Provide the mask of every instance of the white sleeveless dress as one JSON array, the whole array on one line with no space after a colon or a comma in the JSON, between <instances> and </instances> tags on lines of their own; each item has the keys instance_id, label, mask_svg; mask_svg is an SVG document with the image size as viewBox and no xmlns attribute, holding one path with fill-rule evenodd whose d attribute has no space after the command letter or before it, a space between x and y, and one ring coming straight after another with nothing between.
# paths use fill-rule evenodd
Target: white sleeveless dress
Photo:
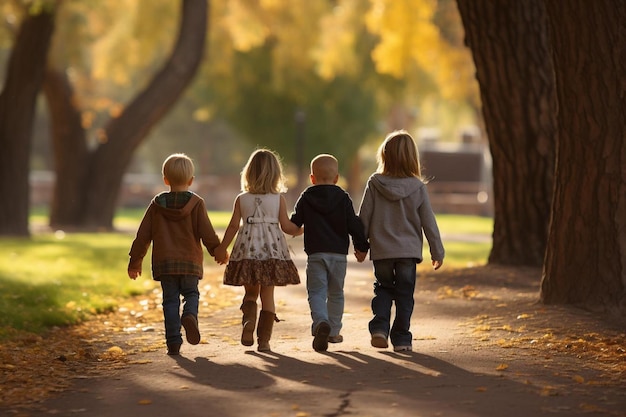
<instances>
[{"instance_id":1,"label":"white sleeveless dress","mask_svg":"<svg viewBox=\"0 0 626 417\"><path fill-rule=\"evenodd\" d=\"M227 265L224 274L224 284L237 286L246 285L281 286L300 283L298 271L290 257L285 235L280 228L278 219L280 203L280 194L252 194L245 192L238 196L243 221L238 233Z\"/></svg>"}]
</instances>

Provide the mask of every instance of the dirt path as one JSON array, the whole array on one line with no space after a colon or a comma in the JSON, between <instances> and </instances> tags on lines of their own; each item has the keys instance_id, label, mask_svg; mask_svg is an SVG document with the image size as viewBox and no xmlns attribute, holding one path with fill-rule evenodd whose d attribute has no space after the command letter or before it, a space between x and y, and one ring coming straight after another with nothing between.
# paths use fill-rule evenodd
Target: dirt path
<instances>
[{"instance_id":1,"label":"dirt path","mask_svg":"<svg viewBox=\"0 0 626 417\"><path fill-rule=\"evenodd\" d=\"M200 317L202 343L196 346L183 345L181 357L170 357L164 354L161 317L154 300L144 300L135 307L125 307L93 334L88 346L96 362L95 369L76 366L67 385L59 388L60 393L22 408L19 404L0 410L0 415L41 416L175 416L262 416L273 417L344 416L555 416L626 416L626 339L623 327L575 309L548 307L537 304L539 271L484 267L423 273L419 279L412 325L414 352L402 354L370 347L367 327L372 280L371 263L350 263L346 286L346 309L342 344L330 345L328 353L316 353L311 349L310 318L304 285L276 289L278 315L284 321L276 323L271 353L262 354L238 344L240 325L240 292L217 288L221 269L209 270L203 300L207 303ZM300 251L296 259L304 281L304 257ZM56 362L50 367L73 366L70 357L63 365ZM207 306L220 306L217 312Z\"/></svg>"}]
</instances>

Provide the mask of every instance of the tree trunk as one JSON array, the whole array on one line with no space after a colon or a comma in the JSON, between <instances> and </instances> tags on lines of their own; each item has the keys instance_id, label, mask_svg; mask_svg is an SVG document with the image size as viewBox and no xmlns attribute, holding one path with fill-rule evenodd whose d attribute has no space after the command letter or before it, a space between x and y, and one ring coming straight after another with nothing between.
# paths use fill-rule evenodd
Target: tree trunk
<instances>
[{"instance_id":1,"label":"tree trunk","mask_svg":"<svg viewBox=\"0 0 626 417\"><path fill-rule=\"evenodd\" d=\"M0 193L3 197L3 201L0 205L0 235L28 236L29 196L29 180L32 127L33 123L37 96L42 83L46 59L54 27L54 10L44 10L36 15L27 15L22 23L9 60L5 85L0 97Z\"/></svg>"},{"instance_id":2,"label":"tree trunk","mask_svg":"<svg viewBox=\"0 0 626 417\"><path fill-rule=\"evenodd\" d=\"M565 2L555 0L546 2L555 52L554 59L559 107L559 135L552 216L541 288L542 302L577 304L593 309L626 312L626 82L625 30L626 6L625 1L601 0L572 0Z\"/></svg>"},{"instance_id":3,"label":"tree trunk","mask_svg":"<svg viewBox=\"0 0 626 417\"><path fill-rule=\"evenodd\" d=\"M476 68L476 76L480 86L485 125L493 161L494 225L492 248L488 263L515 265L541 266L545 255L552 194L555 152L556 116L556 100L550 46L542 0L508 0L495 2L491 0L457 0L466 34L466 41L472 52Z\"/></svg>"},{"instance_id":4,"label":"tree trunk","mask_svg":"<svg viewBox=\"0 0 626 417\"><path fill-rule=\"evenodd\" d=\"M56 228L62 225L67 225L81 218L82 203L84 202L86 171L89 161L90 155L87 147L86 134L81 121L81 112L75 97L70 81L65 72L47 68L45 75L43 89L48 105L48 110L50 114L51 134L53 145L56 178L61 180L55 181L53 193L54 198L51 204L49 224ZM69 159L67 155L73 155Z\"/></svg>"},{"instance_id":5,"label":"tree trunk","mask_svg":"<svg viewBox=\"0 0 626 417\"><path fill-rule=\"evenodd\" d=\"M152 128L156 125L175 103L193 78L202 60L207 30L208 0L182 0L181 24L176 44L172 53L165 64L148 85L124 110L119 116L110 120L103 130L98 147L77 160L72 145L64 144L58 151L58 167L74 164L82 166L64 169L57 172L56 181L73 185L66 187L56 187L52 206L51 221L56 228L64 227L94 229L112 229L117 200L123 177L134 153ZM62 128L53 128L53 134L75 136L54 139L55 143L68 141L73 144L84 139L84 133L71 128L66 129ZM73 198L76 187L80 188L81 198ZM57 120L67 121L72 119L71 114ZM84 172L84 180L76 179L80 172ZM71 113L75 110L64 105L65 110ZM71 94L71 90L66 90L64 94Z\"/></svg>"}]
</instances>

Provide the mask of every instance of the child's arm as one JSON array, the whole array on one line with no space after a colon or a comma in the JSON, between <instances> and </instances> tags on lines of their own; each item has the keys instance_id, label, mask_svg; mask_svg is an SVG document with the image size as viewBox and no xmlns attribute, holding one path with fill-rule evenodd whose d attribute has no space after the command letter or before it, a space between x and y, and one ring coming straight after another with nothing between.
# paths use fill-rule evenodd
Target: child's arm
<instances>
[{"instance_id":1,"label":"child's arm","mask_svg":"<svg viewBox=\"0 0 626 417\"><path fill-rule=\"evenodd\" d=\"M369 250L369 244L367 236L365 234L365 229L363 223L359 217L355 214L351 198L346 198L346 208L348 232L352 237L353 246L355 250L355 255L358 261L359 262L363 262Z\"/></svg>"},{"instance_id":2,"label":"child's arm","mask_svg":"<svg viewBox=\"0 0 626 417\"><path fill-rule=\"evenodd\" d=\"M445 256L445 250L443 245L438 227L434 213L430 204L428 193L424 192L424 200L419 208L419 214L422 224L423 231L429 245L432 263L435 270L440 268L443 263L443 260Z\"/></svg>"},{"instance_id":3,"label":"child's arm","mask_svg":"<svg viewBox=\"0 0 626 417\"><path fill-rule=\"evenodd\" d=\"M239 200L239 197L237 197L234 203L233 211L230 222L225 231L224 236L221 243L216 247L215 252L215 258L216 262L222 264L228 261L228 254L227 249L230 244L236 235L239 229L241 220L241 212Z\"/></svg>"},{"instance_id":4,"label":"child's arm","mask_svg":"<svg viewBox=\"0 0 626 417\"><path fill-rule=\"evenodd\" d=\"M295 223L291 222L288 216L286 208L286 201L283 195L280 196L279 221L280 225L283 232L293 236L297 236L301 235L304 231L304 227L298 227Z\"/></svg>"},{"instance_id":5,"label":"child's arm","mask_svg":"<svg viewBox=\"0 0 626 417\"><path fill-rule=\"evenodd\" d=\"M220 244L220 240L216 232L208 215L204 200L200 199L199 205L200 209L197 212L197 222L199 234L202 242L211 256L215 256L215 248Z\"/></svg>"},{"instance_id":6,"label":"child's arm","mask_svg":"<svg viewBox=\"0 0 626 417\"><path fill-rule=\"evenodd\" d=\"M149 206L139 226L135 239L134 239L129 252L129 257L130 257L127 271L129 278L135 280L142 272L142 262L152 242L152 235L151 212L152 206Z\"/></svg>"}]
</instances>

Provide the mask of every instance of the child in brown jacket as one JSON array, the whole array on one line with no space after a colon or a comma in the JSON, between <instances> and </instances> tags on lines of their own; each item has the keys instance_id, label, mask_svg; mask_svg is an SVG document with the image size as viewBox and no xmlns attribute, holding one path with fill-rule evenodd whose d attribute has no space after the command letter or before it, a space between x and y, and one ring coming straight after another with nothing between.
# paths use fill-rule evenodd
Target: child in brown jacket
<instances>
[{"instance_id":1,"label":"child in brown jacket","mask_svg":"<svg viewBox=\"0 0 626 417\"><path fill-rule=\"evenodd\" d=\"M162 169L164 182L171 190L156 195L148 206L131 247L128 274L131 279L135 279L142 273L142 262L152 242L152 271L153 279L160 282L163 293L163 309L167 350L168 355L178 355L182 344L181 325L185 328L186 339L191 344L198 344L200 340L197 317L198 313L199 297L198 283L203 275L203 244L212 256L220 241L209 219L204 201L201 197L188 190L194 179L194 166L192 160L184 154L172 154L164 161ZM180 313L180 299L181 295L183 299L182 317Z\"/></svg>"}]
</instances>

